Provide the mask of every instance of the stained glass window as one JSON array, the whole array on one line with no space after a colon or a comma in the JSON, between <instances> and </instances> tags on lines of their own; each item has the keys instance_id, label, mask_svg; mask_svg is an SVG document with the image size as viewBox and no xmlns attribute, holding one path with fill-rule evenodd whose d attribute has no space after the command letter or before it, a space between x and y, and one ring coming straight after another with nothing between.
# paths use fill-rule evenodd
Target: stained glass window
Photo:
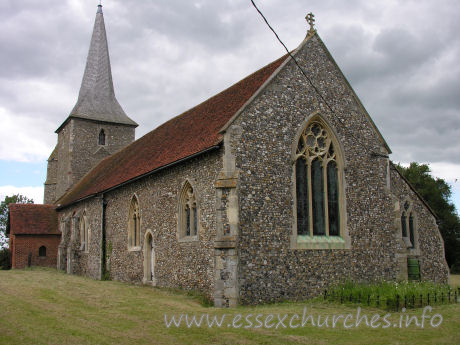
<instances>
[{"instance_id":1,"label":"stained glass window","mask_svg":"<svg viewBox=\"0 0 460 345\"><path fill-rule=\"evenodd\" d=\"M313 235L340 236L340 199L339 166L337 160L336 151L333 144L331 136L322 123L317 120L308 125L301 135L297 147L295 169L297 225L297 235Z\"/></svg>"},{"instance_id":2,"label":"stained glass window","mask_svg":"<svg viewBox=\"0 0 460 345\"><path fill-rule=\"evenodd\" d=\"M309 211L308 206L308 188L307 165L305 159L299 158L296 162L296 188L297 210L297 231L298 235L308 235L308 226L309 219L308 215Z\"/></svg>"},{"instance_id":3,"label":"stained glass window","mask_svg":"<svg viewBox=\"0 0 460 345\"><path fill-rule=\"evenodd\" d=\"M313 235L324 235L325 233L324 204L324 198L323 187L324 183L323 170L322 165L319 159L315 159L312 163L311 168L311 176L312 194L313 228Z\"/></svg>"},{"instance_id":4,"label":"stained glass window","mask_svg":"<svg viewBox=\"0 0 460 345\"><path fill-rule=\"evenodd\" d=\"M337 165L335 161L330 161L327 167L327 179L328 201L328 206L329 228L329 236L339 236L339 223L340 219L339 212L338 187L338 182Z\"/></svg>"},{"instance_id":5,"label":"stained glass window","mask_svg":"<svg viewBox=\"0 0 460 345\"><path fill-rule=\"evenodd\" d=\"M193 209L193 235L197 235L198 223L198 218L196 205L194 202L193 206L192 211Z\"/></svg>"},{"instance_id":6,"label":"stained glass window","mask_svg":"<svg viewBox=\"0 0 460 345\"><path fill-rule=\"evenodd\" d=\"M191 233L190 228L190 218L191 214L190 213L190 209L189 205L187 205L185 206L186 216L186 236L190 236Z\"/></svg>"}]
</instances>

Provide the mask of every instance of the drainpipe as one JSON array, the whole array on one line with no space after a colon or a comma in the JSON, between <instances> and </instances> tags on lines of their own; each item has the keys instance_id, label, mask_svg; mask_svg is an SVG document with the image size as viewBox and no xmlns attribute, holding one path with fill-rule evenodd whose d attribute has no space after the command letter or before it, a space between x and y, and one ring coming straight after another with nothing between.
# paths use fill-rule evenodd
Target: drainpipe
<instances>
[{"instance_id":1,"label":"drainpipe","mask_svg":"<svg viewBox=\"0 0 460 345\"><path fill-rule=\"evenodd\" d=\"M106 246L106 213L107 201L105 198L105 194L103 194L102 197L102 237L101 258L101 279L104 279L105 275L107 271L107 267Z\"/></svg>"}]
</instances>

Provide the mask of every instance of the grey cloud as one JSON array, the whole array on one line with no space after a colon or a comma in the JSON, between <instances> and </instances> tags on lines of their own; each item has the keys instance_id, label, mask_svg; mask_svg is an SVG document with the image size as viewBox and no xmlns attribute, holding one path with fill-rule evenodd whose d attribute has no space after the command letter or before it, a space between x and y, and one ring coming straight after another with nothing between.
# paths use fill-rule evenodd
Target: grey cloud
<instances>
[{"instance_id":1,"label":"grey cloud","mask_svg":"<svg viewBox=\"0 0 460 345\"><path fill-rule=\"evenodd\" d=\"M456 0L445 0L441 6L437 0L392 2L316 0L310 2L273 0L269 2L255 1L291 50L302 41L306 31L305 14L312 11L316 14L318 32L392 148L394 159L408 160L459 162L460 96L460 70L457 66L460 49L458 6ZM112 1L103 3L116 95L125 111L140 124L136 136L144 134L170 118L199 103L285 53L248 0L218 1L208 0ZM11 113L39 117L58 126L66 117L77 99L97 3L56 1L23 1L1 0L0 5L0 63L8 68L0 70L0 105ZM33 91L35 81L40 81L50 94ZM46 142L54 142L55 134L42 132L38 134ZM80 12L71 12L72 6L78 6Z\"/></svg>"},{"instance_id":2,"label":"grey cloud","mask_svg":"<svg viewBox=\"0 0 460 345\"><path fill-rule=\"evenodd\" d=\"M244 45L246 28L250 25L247 19L253 16L247 1L240 0L229 2L206 0L208 1L192 1L173 0L169 1L151 1L144 4L127 7L123 14L129 17L130 25L120 27L125 33L119 33L122 37L137 36L141 32L153 35L163 35L170 38L172 42L183 45L200 45L201 49L222 51L235 49L239 45ZM142 28L137 24L142 23Z\"/></svg>"}]
</instances>

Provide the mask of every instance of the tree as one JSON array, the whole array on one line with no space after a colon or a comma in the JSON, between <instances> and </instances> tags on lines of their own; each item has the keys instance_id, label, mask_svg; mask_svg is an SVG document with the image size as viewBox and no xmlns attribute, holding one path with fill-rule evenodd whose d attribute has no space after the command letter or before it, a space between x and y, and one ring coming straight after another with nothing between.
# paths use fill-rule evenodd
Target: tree
<instances>
[{"instance_id":1,"label":"tree","mask_svg":"<svg viewBox=\"0 0 460 345\"><path fill-rule=\"evenodd\" d=\"M454 205L450 200L451 194L451 187L443 179L431 177L431 171L429 166L425 164L420 164L413 162L406 168L398 164L397 168L402 174L412 185L424 199L437 215L439 224L439 228L444 241L445 249L445 254L446 260L452 272L460 270L460 219Z\"/></svg>"},{"instance_id":2,"label":"tree","mask_svg":"<svg viewBox=\"0 0 460 345\"><path fill-rule=\"evenodd\" d=\"M32 199L30 199L25 196L18 194L11 196L6 196L4 200L0 205L0 249L7 246L8 241L6 237L6 230L8 218L9 204L12 203L19 203L23 204L30 203L34 203Z\"/></svg>"}]
</instances>

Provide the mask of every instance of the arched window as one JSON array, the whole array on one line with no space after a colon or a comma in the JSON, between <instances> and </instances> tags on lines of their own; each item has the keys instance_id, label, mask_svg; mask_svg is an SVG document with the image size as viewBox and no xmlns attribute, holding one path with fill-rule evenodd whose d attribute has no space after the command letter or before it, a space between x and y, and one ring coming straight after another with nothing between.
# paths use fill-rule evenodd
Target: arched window
<instances>
[{"instance_id":1,"label":"arched window","mask_svg":"<svg viewBox=\"0 0 460 345\"><path fill-rule=\"evenodd\" d=\"M128 227L128 247L131 249L140 249L140 218L139 205L137 197L133 196L131 203L129 212Z\"/></svg>"},{"instance_id":2,"label":"arched window","mask_svg":"<svg viewBox=\"0 0 460 345\"><path fill-rule=\"evenodd\" d=\"M194 191L192 187L189 182L186 182L184 186L180 195L179 208L179 237L182 238L186 237L187 238L196 237L198 233L198 212L196 199Z\"/></svg>"},{"instance_id":3,"label":"arched window","mask_svg":"<svg viewBox=\"0 0 460 345\"><path fill-rule=\"evenodd\" d=\"M297 223L297 235L318 236L341 236L340 202L341 194L340 188L341 184L340 178L343 167L341 162L338 158L332 135L321 121L315 120L310 123L301 134L297 145L295 167L295 180Z\"/></svg>"},{"instance_id":4,"label":"arched window","mask_svg":"<svg viewBox=\"0 0 460 345\"><path fill-rule=\"evenodd\" d=\"M412 212L409 217L409 237L411 244L411 248L414 248L415 246L415 237L414 220Z\"/></svg>"},{"instance_id":5,"label":"arched window","mask_svg":"<svg viewBox=\"0 0 460 345\"><path fill-rule=\"evenodd\" d=\"M46 255L46 248L45 246L41 246L39 249L39 254L38 252L39 257L45 257Z\"/></svg>"},{"instance_id":6,"label":"arched window","mask_svg":"<svg viewBox=\"0 0 460 345\"><path fill-rule=\"evenodd\" d=\"M87 218L86 213L83 213L83 214L80 219L80 239L81 245L80 249L83 251L88 252L89 250L89 230L87 222Z\"/></svg>"},{"instance_id":7,"label":"arched window","mask_svg":"<svg viewBox=\"0 0 460 345\"><path fill-rule=\"evenodd\" d=\"M415 214L409 201L405 201L403 207L401 218L401 232L403 240L408 248L414 249L416 246L416 235Z\"/></svg>"},{"instance_id":8,"label":"arched window","mask_svg":"<svg viewBox=\"0 0 460 345\"><path fill-rule=\"evenodd\" d=\"M403 212L401 218L402 237L407 237L407 228L406 217L407 219L405 212Z\"/></svg>"},{"instance_id":9,"label":"arched window","mask_svg":"<svg viewBox=\"0 0 460 345\"><path fill-rule=\"evenodd\" d=\"M99 133L99 137L98 142L99 145L105 145L106 140L105 133L104 129L101 129Z\"/></svg>"}]
</instances>

